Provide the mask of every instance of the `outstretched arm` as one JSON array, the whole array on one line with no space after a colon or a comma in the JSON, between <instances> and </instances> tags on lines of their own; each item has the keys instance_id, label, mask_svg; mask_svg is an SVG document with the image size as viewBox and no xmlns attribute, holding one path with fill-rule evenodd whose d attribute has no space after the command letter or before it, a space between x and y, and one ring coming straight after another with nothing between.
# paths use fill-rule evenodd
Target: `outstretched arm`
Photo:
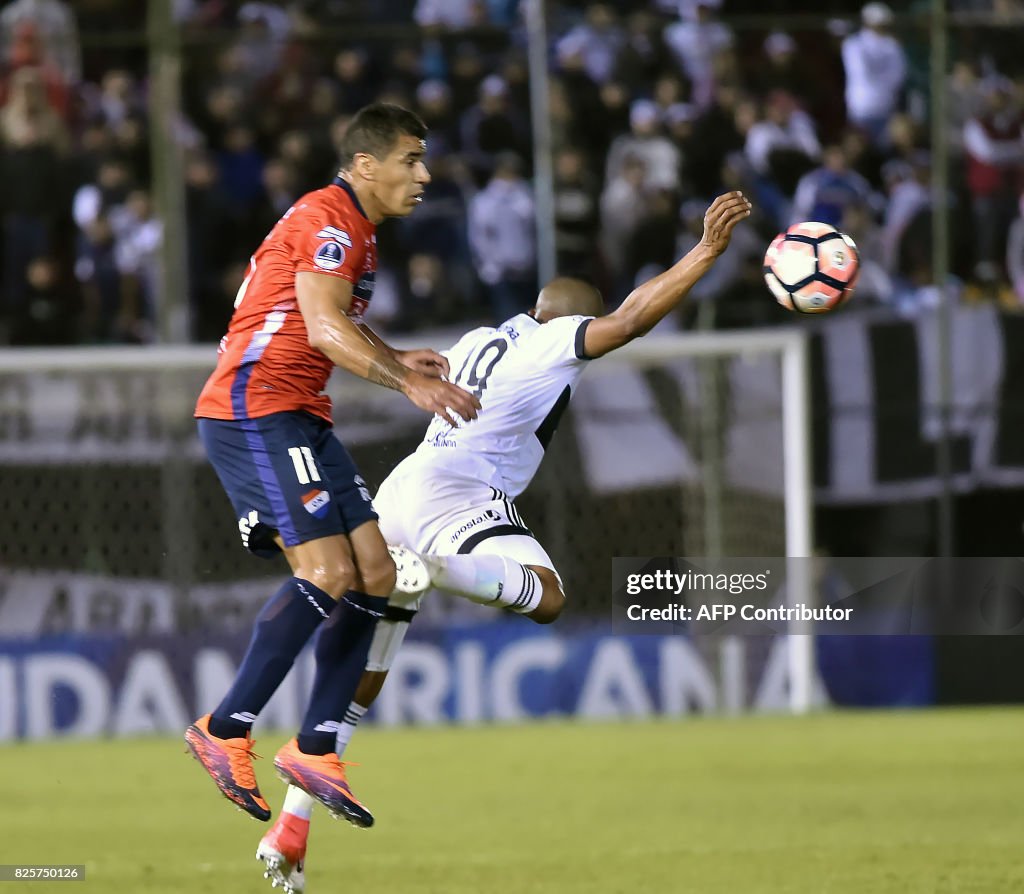
<instances>
[{"instance_id":1,"label":"outstretched arm","mask_svg":"<svg viewBox=\"0 0 1024 894\"><path fill-rule=\"evenodd\" d=\"M584 350L587 358L597 358L643 335L681 303L691 289L727 247L734 227L750 214L751 204L741 192L731 192L717 198L705 214L703 236L700 243L670 269L635 288L619 308L605 316L594 319L585 329Z\"/></svg>"},{"instance_id":2,"label":"outstretched arm","mask_svg":"<svg viewBox=\"0 0 1024 894\"><path fill-rule=\"evenodd\" d=\"M321 352L336 365L372 382L403 392L416 406L440 416L453 425L458 424L448 411L449 407L465 420L475 419L480 406L479 401L461 388L422 374L402 364L382 341L373 342L345 314L352 300L352 284L343 279L310 272L299 272L296 276L296 296L308 332L310 345Z\"/></svg>"}]
</instances>

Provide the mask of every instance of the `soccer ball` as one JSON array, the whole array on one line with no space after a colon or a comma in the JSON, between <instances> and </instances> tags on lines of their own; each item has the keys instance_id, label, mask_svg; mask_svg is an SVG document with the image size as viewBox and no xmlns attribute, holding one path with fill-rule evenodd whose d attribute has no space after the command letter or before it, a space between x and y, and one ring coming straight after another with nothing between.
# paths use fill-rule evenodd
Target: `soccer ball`
<instances>
[{"instance_id":1,"label":"soccer ball","mask_svg":"<svg viewBox=\"0 0 1024 894\"><path fill-rule=\"evenodd\" d=\"M773 240L766 252L763 270L766 283L780 305L790 310L802 313L824 313L842 304L853 293L859 270L859 253L853 240L830 225L818 222L803 222L792 226Z\"/></svg>"}]
</instances>

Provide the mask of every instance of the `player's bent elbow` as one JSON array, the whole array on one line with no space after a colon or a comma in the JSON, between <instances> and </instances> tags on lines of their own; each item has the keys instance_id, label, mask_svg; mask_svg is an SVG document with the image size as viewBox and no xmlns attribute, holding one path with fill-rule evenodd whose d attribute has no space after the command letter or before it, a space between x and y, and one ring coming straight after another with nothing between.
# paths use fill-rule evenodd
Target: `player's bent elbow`
<instances>
[{"instance_id":1,"label":"player's bent elbow","mask_svg":"<svg viewBox=\"0 0 1024 894\"><path fill-rule=\"evenodd\" d=\"M323 329L310 327L308 331L308 344L314 349L325 354L331 342L329 335Z\"/></svg>"}]
</instances>

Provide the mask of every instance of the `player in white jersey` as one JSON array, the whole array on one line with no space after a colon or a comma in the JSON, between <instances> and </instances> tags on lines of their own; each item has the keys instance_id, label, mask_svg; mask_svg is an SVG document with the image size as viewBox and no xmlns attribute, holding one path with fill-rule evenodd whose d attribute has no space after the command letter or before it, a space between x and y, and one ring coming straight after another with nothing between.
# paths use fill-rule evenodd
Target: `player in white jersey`
<instances>
[{"instance_id":1,"label":"player in white jersey","mask_svg":"<svg viewBox=\"0 0 1024 894\"><path fill-rule=\"evenodd\" d=\"M386 617L378 622L362 683L339 728L337 753L341 755L362 716L378 694L424 592L432 586L480 602L521 613L542 624L558 618L566 598L553 562L525 525L513 502L532 480L576 384L588 363L644 334L675 308L727 247L734 226L749 215L751 205L740 192L720 196L706 212L703 241L673 267L635 289L617 310L603 317L601 295L591 286L577 279L558 278L543 288L532 311L515 316L496 328L484 327L469 332L445 353L456 384L477 396L482 407L477 418L457 428L435 415L420 446L388 475L374 501L384 539L393 545L399 591L391 596ZM266 876L290 894L303 888L302 870L313 800L298 788L290 787L281 816L262 840L256 856L266 864Z\"/></svg>"},{"instance_id":2,"label":"player in white jersey","mask_svg":"<svg viewBox=\"0 0 1024 894\"><path fill-rule=\"evenodd\" d=\"M420 553L438 587L525 613L542 623L555 620L565 600L552 562L528 529L513 504L532 479L589 358L584 349L585 333L601 309L601 298L592 285L561 277L542 289L533 311L515 316L497 328L483 327L468 333L446 353L456 383L476 395L488 412L461 429L435 417L418 449L395 468L379 489L374 504L387 520L385 539ZM439 557L493 555L494 559L440 561ZM404 557L403 574L416 564L416 558Z\"/></svg>"}]
</instances>

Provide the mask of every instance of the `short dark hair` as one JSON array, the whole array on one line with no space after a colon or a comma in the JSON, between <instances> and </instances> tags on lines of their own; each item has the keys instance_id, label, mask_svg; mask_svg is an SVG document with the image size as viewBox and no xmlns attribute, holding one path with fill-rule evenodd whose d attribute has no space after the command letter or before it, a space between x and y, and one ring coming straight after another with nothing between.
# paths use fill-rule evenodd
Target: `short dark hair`
<instances>
[{"instance_id":1,"label":"short dark hair","mask_svg":"<svg viewBox=\"0 0 1024 894\"><path fill-rule=\"evenodd\" d=\"M390 153L401 136L408 135L423 140L427 134L427 127L418 115L404 107L387 103L375 103L362 108L351 120L341 141L339 162L342 170L349 169L356 154L365 153L382 160Z\"/></svg>"}]
</instances>

